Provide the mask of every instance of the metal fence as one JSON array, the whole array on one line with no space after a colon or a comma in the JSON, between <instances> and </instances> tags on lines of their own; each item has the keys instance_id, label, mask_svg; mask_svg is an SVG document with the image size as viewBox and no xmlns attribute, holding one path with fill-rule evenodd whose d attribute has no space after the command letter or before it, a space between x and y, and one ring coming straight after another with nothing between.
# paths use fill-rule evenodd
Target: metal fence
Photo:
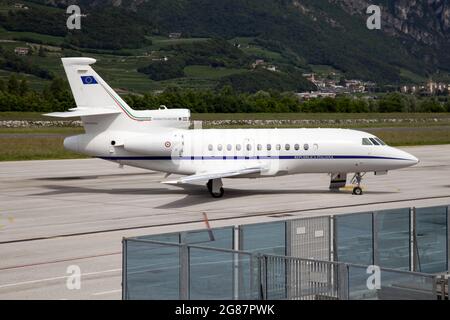
<instances>
[{"instance_id":1,"label":"metal fence","mask_svg":"<svg viewBox=\"0 0 450 320\"><path fill-rule=\"evenodd\" d=\"M261 271L263 276L262 277L263 298L273 300L280 299L303 300L327 299L325 300L345 299L346 278L345 265L326 261L310 260L299 258L263 255L261 258L263 262Z\"/></svg>"},{"instance_id":2,"label":"metal fence","mask_svg":"<svg viewBox=\"0 0 450 320\"><path fill-rule=\"evenodd\" d=\"M222 300L279 300L283 299L298 300L400 299L437 299L436 275L425 274L381 268L382 287L377 289L369 289L367 285L367 266L363 266L344 263L254 253L184 244L135 239L124 239L123 299Z\"/></svg>"},{"instance_id":3,"label":"metal fence","mask_svg":"<svg viewBox=\"0 0 450 320\"><path fill-rule=\"evenodd\" d=\"M447 205L439 207L408 208L349 214L334 216L332 220L334 225L333 247L334 261L340 261L359 264L373 265L400 270L406 270L430 273L448 272L449 260L449 221L448 216L450 211Z\"/></svg>"},{"instance_id":4,"label":"metal fence","mask_svg":"<svg viewBox=\"0 0 450 320\"><path fill-rule=\"evenodd\" d=\"M211 247L138 239L123 239L123 246L123 299L145 299L172 300L185 299L203 300L207 299L220 300L225 299L230 300L237 299L254 300L260 298L260 265L259 256L251 253Z\"/></svg>"},{"instance_id":5,"label":"metal fence","mask_svg":"<svg viewBox=\"0 0 450 320\"><path fill-rule=\"evenodd\" d=\"M448 279L441 280L440 274L448 271L449 261L449 207L410 208L289 220L167 234L163 234L124 239L123 299L353 299L436 299L437 295L448 298ZM371 264L381 267L382 285L376 290L368 290L367 281L369 275L366 268Z\"/></svg>"}]
</instances>

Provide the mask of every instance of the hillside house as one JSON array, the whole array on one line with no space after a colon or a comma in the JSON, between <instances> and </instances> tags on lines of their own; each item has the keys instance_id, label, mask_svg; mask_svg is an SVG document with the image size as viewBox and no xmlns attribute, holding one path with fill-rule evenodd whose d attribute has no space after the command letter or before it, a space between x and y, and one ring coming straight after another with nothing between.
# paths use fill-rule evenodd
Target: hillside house
<instances>
[{"instance_id":1,"label":"hillside house","mask_svg":"<svg viewBox=\"0 0 450 320\"><path fill-rule=\"evenodd\" d=\"M16 47L14 50L15 54L21 56L28 55L28 54L30 50L28 47Z\"/></svg>"}]
</instances>

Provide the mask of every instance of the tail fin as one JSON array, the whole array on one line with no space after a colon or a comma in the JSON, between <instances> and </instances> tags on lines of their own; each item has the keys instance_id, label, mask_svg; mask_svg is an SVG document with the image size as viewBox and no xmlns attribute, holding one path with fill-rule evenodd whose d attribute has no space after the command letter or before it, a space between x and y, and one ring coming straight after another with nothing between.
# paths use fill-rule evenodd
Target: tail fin
<instances>
[{"instance_id":1,"label":"tail fin","mask_svg":"<svg viewBox=\"0 0 450 320\"><path fill-rule=\"evenodd\" d=\"M186 109L138 110L134 110L95 72L91 66L97 60L90 58L78 57L76 58L62 58L62 62L77 106L78 107L67 112L59 112L47 114L47 116L60 117L81 117L86 132L97 133L113 129L118 130L127 129L125 130L144 131L151 127L158 127L189 128L190 111ZM151 121L152 126L143 126L138 122L146 122Z\"/></svg>"},{"instance_id":2,"label":"tail fin","mask_svg":"<svg viewBox=\"0 0 450 320\"><path fill-rule=\"evenodd\" d=\"M58 112L46 114L48 116L65 118L72 117L80 117L87 132L97 133L108 129L130 127L130 119L133 111L121 97L95 72L91 66L97 60L90 58L79 57L75 58L61 58L77 108L72 109L68 112ZM150 120L142 117L143 121Z\"/></svg>"},{"instance_id":3,"label":"tail fin","mask_svg":"<svg viewBox=\"0 0 450 320\"><path fill-rule=\"evenodd\" d=\"M121 98L93 69L90 65L95 63L97 60L90 58L62 58L62 62L75 100L78 108L83 109L114 109L120 111L129 111L131 108Z\"/></svg>"}]
</instances>

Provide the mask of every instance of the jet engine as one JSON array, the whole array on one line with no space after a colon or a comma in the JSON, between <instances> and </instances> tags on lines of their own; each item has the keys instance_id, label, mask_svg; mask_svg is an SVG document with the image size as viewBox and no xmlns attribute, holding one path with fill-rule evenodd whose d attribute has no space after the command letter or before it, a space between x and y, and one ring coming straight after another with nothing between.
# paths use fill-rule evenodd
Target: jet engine
<instances>
[{"instance_id":1,"label":"jet engine","mask_svg":"<svg viewBox=\"0 0 450 320\"><path fill-rule=\"evenodd\" d=\"M160 134L156 133L154 134L142 135L130 137L124 140L123 146L124 150L129 152L136 153L144 155L161 156L169 156L179 151L180 147L181 147L180 140L177 135L169 134Z\"/></svg>"}]
</instances>

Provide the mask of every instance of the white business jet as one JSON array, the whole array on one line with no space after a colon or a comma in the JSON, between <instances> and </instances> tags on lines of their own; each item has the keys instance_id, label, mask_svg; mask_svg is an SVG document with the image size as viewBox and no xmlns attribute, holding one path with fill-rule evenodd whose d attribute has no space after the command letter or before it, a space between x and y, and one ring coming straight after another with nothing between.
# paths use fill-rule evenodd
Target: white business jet
<instances>
[{"instance_id":1,"label":"white business jet","mask_svg":"<svg viewBox=\"0 0 450 320\"><path fill-rule=\"evenodd\" d=\"M69 150L126 165L167 173L166 178L171 174L177 174L185 176L176 180L162 181L169 184L181 184L197 182L205 182L209 192L215 198L223 197L224 192L222 178L257 178L306 173L330 173L330 190L345 187L348 173L354 174L352 181L354 185L353 194L362 195L361 180L365 173L373 171L376 175L385 174L390 170L408 167L418 163L418 159L407 152L388 146L380 139L366 132L344 129L190 129L190 111L186 109L168 109L162 106L157 110L138 111L131 108L125 102L91 67L97 60L90 58L63 58L62 60L77 107L67 112L57 112L46 115L56 117L80 117L85 130L85 134L69 137L64 140L64 147Z\"/></svg>"}]
</instances>

